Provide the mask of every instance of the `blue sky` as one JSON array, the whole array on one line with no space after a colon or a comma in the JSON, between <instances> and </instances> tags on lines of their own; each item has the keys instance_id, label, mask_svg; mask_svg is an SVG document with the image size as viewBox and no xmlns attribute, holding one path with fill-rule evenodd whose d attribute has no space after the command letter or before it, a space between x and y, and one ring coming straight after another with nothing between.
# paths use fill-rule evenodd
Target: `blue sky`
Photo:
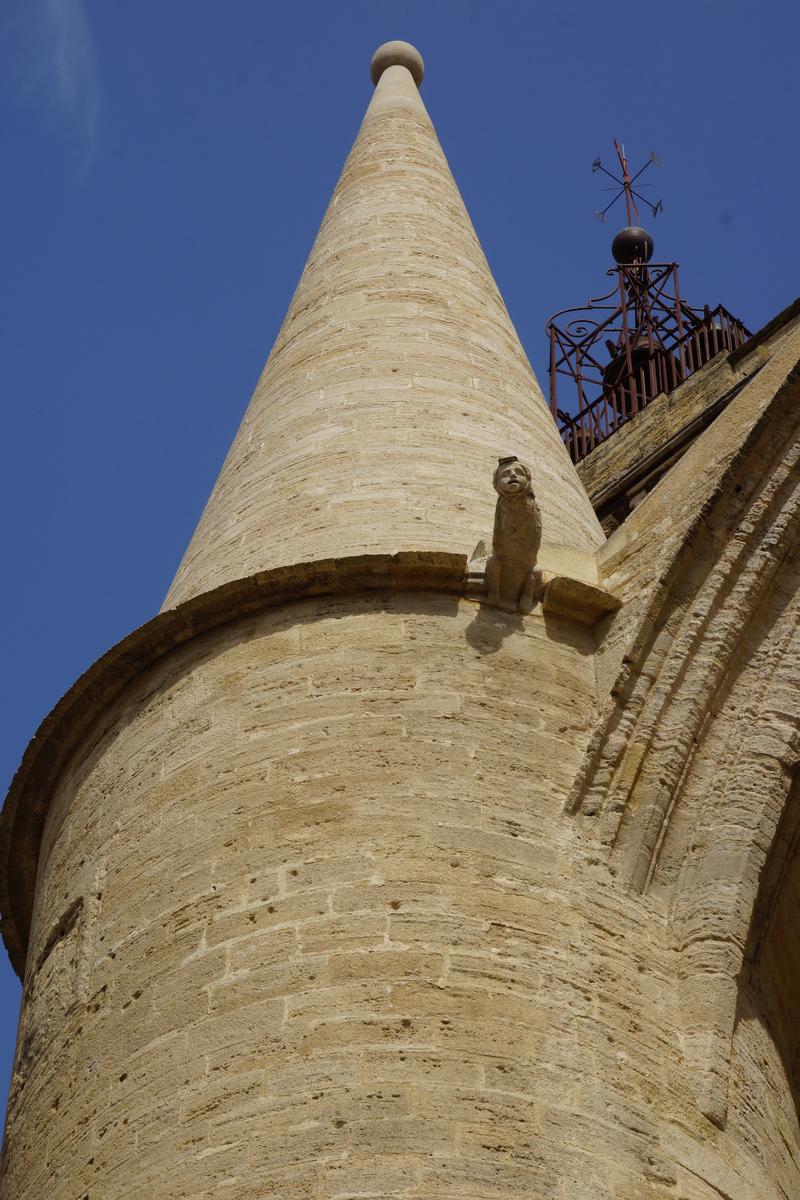
<instances>
[{"instance_id":1,"label":"blue sky","mask_svg":"<svg viewBox=\"0 0 800 1200\"><path fill-rule=\"evenodd\" d=\"M0 773L7 784L40 719L91 661L159 608L268 352L370 95L369 60L378 43L397 36L415 42L426 60L424 97L510 311L540 379L546 373L545 319L554 311L604 291L611 239L622 217L600 226L592 215L607 199L590 165L598 155L611 161L613 136L622 138L635 165L655 149L665 165L650 175L665 210L652 226L658 259L680 261L683 293L693 303L724 304L755 330L800 293L798 237L800 186L796 134L798 5L770 0L672 0L670 4L578 1L565 5L526 0L236 0L135 0L5 0L0 16L3 272L0 323L4 432L2 440L4 729ZM20 989L4 958L0 967L0 1087L10 1073Z\"/></svg>"}]
</instances>

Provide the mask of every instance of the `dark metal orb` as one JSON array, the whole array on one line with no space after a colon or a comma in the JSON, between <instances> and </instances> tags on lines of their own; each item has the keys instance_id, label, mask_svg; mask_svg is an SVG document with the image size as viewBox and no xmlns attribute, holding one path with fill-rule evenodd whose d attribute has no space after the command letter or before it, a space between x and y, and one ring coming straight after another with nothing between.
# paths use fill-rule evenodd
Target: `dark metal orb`
<instances>
[{"instance_id":1,"label":"dark metal orb","mask_svg":"<svg viewBox=\"0 0 800 1200\"><path fill-rule=\"evenodd\" d=\"M652 256L654 248L652 236L640 227L626 227L617 234L612 243L612 253L616 262L621 265L628 265L638 262L648 262Z\"/></svg>"}]
</instances>

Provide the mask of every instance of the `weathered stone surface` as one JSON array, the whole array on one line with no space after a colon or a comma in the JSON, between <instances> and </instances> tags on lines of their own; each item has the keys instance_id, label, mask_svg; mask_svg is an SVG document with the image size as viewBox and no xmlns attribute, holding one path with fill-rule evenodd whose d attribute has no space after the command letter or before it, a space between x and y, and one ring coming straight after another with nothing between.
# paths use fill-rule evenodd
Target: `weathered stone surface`
<instances>
[{"instance_id":1,"label":"weathered stone surface","mask_svg":"<svg viewBox=\"0 0 800 1200\"><path fill-rule=\"evenodd\" d=\"M575 621L593 627L600 621L618 611L621 606L620 600L603 588L593 586L580 580L558 575L545 582L542 604L545 613L553 613L561 618Z\"/></svg>"},{"instance_id":2,"label":"weathered stone surface","mask_svg":"<svg viewBox=\"0 0 800 1200\"><path fill-rule=\"evenodd\" d=\"M591 551L605 539L560 439L494 281L412 76L403 65L390 65L382 74L282 327L234 443L166 601L165 608L232 579L291 562L348 555L426 549L469 554L482 530L491 531L495 496L485 484L500 457L515 454L531 465L542 514L544 543Z\"/></svg>"},{"instance_id":3,"label":"weathered stone surface","mask_svg":"<svg viewBox=\"0 0 800 1200\"><path fill-rule=\"evenodd\" d=\"M23 1195L47 1125L47 1168L74 1191L114 1196L159 1177L164 1195L204 1195L225 1178L231 1195L253 1196L252 1178L269 1179L280 1194L295 1194L294 1171L313 1166L316 1189L334 1168L342 1191L356 1191L364 1162L386 1161L385 1191L399 1153L407 1158L412 1181L435 1154L443 1171L463 1169L463 1149L493 1186L507 1191L518 1162L523 1180L549 1177L526 1133L529 1101L483 1078L487 1066L540 1067L574 1043L569 1009L558 1010L563 949L549 931L583 926L570 909L573 828L562 819L558 798L568 784L595 709L591 633L569 626L553 641L542 619L491 611L492 635L481 644L482 612L454 597L414 593L315 599L268 610L202 635L153 665L118 698L56 788L44 833L21 1032L40 1039L18 1062L9 1114L5 1195ZM541 703L549 672L573 681L555 705ZM66 1061L92 1063L91 1089L84 1089ZM101 1151L112 1134L120 1140L111 1155L79 1152L80 1138ZM544 774L529 768L544 757L560 765Z\"/></svg>"},{"instance_id":4,"label":"weathered stone surface","mask_svg":"<svg viewBox=\"0 0 800 1200\"><path fill-rule=\"evenodd\" d=\"M763 1023L746 1022L733 1040L732 1115L724 1131L702 1117L685 1059L687 1019L680 950L657 898L632 895L609 873L591 832L563 817L562 806L595 718L594 635L579 625L482 609L441 594L314 597L213 628L157 662L119 696L55 790L44 838L16 1071L9 1113L3 1194L16 1199L45 1184L55 1194L207 1196L221 1186L233 1197L353 1194L368 1185L392 1196L487 1189L494 1195L612 1199L704 1195L694 1171L734 1196L780 1196L770 1180L797 1178L783 1139L748 1152L741 1133L764 1062L764 1095L781 1096L781 1047ZM789 1120L787 1090L768 1120Z\"/></svg>"},{"instance_id":5,"label":"weathered stone surface","mask_svg":"<svg viewBox=\"0 0 800 1200\"><path fill-rule=\"evenodd\" d=\"M82 676L42 723L17 772L4 805L0 825L0 898L2 935L17 973L23 975L43 822L58 775L89 736L95 722L129 682L177 646L240 615L310 596L347 594L384 589L400 591L425 588L459 595L465 585L465 557L457 554L413 551L396 555L354 556L346 559L298 563L229 583L161 614L117 644Z\"/></svg>"}]
</instances>

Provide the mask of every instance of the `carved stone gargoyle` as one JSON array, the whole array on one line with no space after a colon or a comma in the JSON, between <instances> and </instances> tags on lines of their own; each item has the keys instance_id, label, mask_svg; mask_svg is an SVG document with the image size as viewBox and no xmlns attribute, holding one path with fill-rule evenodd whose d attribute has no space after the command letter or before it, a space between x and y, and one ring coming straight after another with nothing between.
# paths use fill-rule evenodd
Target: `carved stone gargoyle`
<instances>
[{"instance_id":1,"label":"carved stone gargoyle","mask_svg":"<svg viewBox=\"0 0 800 1200\"><path fill-rule=\"evenodd\" d=\"M532 486L530 470L514 456L500 458L492 479L497 495L491 554L486 562L485 573L488 603L512 611L531 612L542 592L541 569L535 565L542 534L541 516Z\"/></svg>"}]
</instances>

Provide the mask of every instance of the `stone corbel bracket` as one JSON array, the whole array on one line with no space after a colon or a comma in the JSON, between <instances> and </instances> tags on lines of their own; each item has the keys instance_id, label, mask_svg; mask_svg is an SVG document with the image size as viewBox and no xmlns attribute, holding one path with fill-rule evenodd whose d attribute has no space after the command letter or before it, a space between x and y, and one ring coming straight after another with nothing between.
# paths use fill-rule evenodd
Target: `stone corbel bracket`
<instances>
[{"instance_id":1,"label":"stone corbel bracket","mask_svg":"<svg viewBox=\"0 0 800 1200\"><path fill-rule=\"evenodd\" d=\"M543 612L593 628L605 618L617 612L621 606L621 600L603 588L563 575L548 576L543 574L544 587L542 605Z\"/></svg>"},{"instance_id":2,"label":"stone corbel bracket","mask_svg":"<svg viewBox=\"0 0 800 1200\"><path fill-rule=\"evenodd\" d=\"M605 618L618 611L622 603L620 599L604 588L570 576L542 571L541 611L545 614L593 628ZM487 585L485 575L486 551L484 543L480 542L467 566L464 591L466 598L485 604L489 603Z\"/></svg>"}]
</instances>

